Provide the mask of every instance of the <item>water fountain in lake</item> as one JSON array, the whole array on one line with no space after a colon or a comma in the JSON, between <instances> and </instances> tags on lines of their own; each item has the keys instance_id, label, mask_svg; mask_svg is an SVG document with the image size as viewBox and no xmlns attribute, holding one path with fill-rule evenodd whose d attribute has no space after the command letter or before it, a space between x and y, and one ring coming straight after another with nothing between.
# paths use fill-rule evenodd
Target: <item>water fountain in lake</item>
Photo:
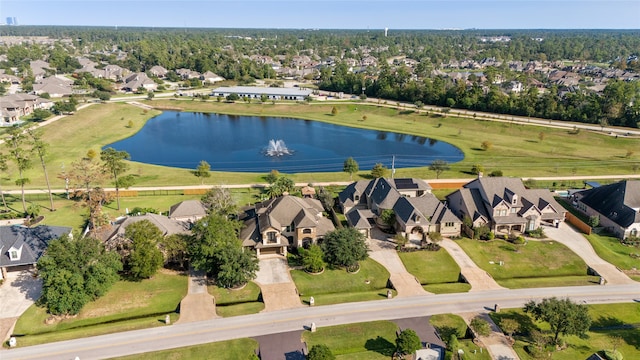
<instances>
[{"instance_id":1,"label":"water fountain in lake","mask_svg":"<svg viewBox=\"0 0 640 360\"><path fill-rule=\"evenodd\" d=\"M275 156L277 157L285 155L291 155L292 151L286 147L286 145L283 140L277 140L271 139L268 144L268 145L265 150L265 154L268 156Z\"/></svg>"}]
</instances>

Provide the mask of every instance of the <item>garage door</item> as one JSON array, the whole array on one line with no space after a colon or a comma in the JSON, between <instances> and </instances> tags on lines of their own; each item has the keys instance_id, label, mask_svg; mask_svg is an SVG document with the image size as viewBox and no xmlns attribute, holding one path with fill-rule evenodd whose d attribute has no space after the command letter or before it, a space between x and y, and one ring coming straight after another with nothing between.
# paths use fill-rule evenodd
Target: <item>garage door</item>
<instances>
[{"instance_id":1,"label":"garage door","mask_svg":"<svg viewBox=\"0 0 640 360\"><path fill-rule=\"evenodd\" d=\"M280 254L280 248L276 247L274 248L264 248L260 249L260 254L263 255L267 255Z\"/></svg>"}]
</instances>

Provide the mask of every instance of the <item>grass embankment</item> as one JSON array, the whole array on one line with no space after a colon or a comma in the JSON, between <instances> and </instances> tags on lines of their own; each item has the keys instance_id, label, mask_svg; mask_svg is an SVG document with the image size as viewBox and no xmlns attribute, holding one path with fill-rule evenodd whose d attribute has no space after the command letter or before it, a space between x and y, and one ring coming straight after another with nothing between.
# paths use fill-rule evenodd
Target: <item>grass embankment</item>
<instances>
[{"instance_id":1,"label":"grass embankment","mask_svg":"<svg viewBox=\"0 0 640 360\"><path fill-rule=\"evenodd\" d=\"M620 339L617 349L623 355L624 359L640 359L640 304L636 303L589 305L589 312L593 321L592 325L585 338L581 338L577 336L560 336L568 345L566 349L558 351L552 351L552 359L563 360L585 359L594 353L606 349L612 349L616 338ZM521 360L528 360L533 359L525 349L526 345L532 345L529 335L532 330L549 330L548 324L534 321L520 309L511 309L497 313L490 313L493 319L499 325L501 319L508 318L515 319L520 325L520 329L514 336L516 341L514 348Z\"/></svg>"},{"instance_id":2,"label":"grass embankment","mask_svg":"<svg viewBox=\"0 0 640 360\"><path fill-rule=\"evenodd\" d=\"M415 276L419 281L425 290L434 293L445 293L464 292L469 291L471 285L459 282L460 276L460 268L450 255L443 248L438 251L399 252L398 254L408 272Z\"/></svg>"},{"instance_id":3,"label":"grass embankment","mask_svg":"<svg viewBox=\"0 0 640 360\"><path fill-rule=\"evenodd\" d=\"M253 282L249 282L244 288L236 290L220 288L213 285L208 286L208 292L215 298L216 312L219 316L226 317L251 314L255 314L264 309L264 304L261 300L261 292L259 286Z\"/></svg>"},{"instance_id":4,"label":"grass embankment","mask_svg":"<svg viewBox=\"0 0 640 360\"><path fill-rule=\"evenodd\" d=\"M501 169L506 176L538 176L630 174L640 155L640 144L635 139L617 138L585 131L572 135L565 130L461 118L419 114L411 110L400 110L361 104L326 104L322 103L302 104L230 104L211 101L156 100L149 102L152 106L180 108L186 111L211 112L242 115L283 116L322 121L341 125L417 135L449 142L462 150L466 158L461 162L453 165L439 177L468 177L473 164L483 165L485 172ZM64 188L64 181L56 177L63 164L68 171L71 162L79 160L90 149L98 150L108 144L135 134L149 118L159 113L155 110L146 112L140 108L122 103L96 104L43 128L43 140L52 145L46 159L53 188ZM197 185L201 181L188 170L132 162L131 172L140 186ZM212 184L253 183L263 182L262 174L217 172L207 181ZM295 182L349 181L349 175L342 172L326 173L304 173L291 175ZM41 169L36 166L24 175L31 180L28 188L44 188L45 184ZM398 169L396 177L434 177L434 173L423 168ZM5 185L12 183L17 176L13 168L8 179L3 179ZM480 144L486 140L494 145L487 151L480 149ZM353 178L358 180L369 174L369 169L364 169ZM336 116L329 115L334 105L339 110ZM543 141L539 140L540 131L545 133ZM133 127L127 127L130 119L133 123ZM635 154L627 157L627 150ZM361 121L365 114L368 120ZM477 134L487 134L484 138Z\"/></svg>"},{"instance_id":5,"label":"grass embankment","mask_svg":"<svg viewBox=\"0 0 640 360\"><path fill-rule=\"evenodd\" d=\"M634 258L630 256L634 253L637 257L640 253L640 248L629 246L622 244L618 238L610 236L601 235L594 233L590 235L584 235L593 247L599 257L628 273L633 280L640 281L640 258Z\"/></svg>"},{"instance_id":6,"label":"grass embankment","mask_svg":"<svg viewBox=\"0 0 640 360\"><path fill-rule=\"evenodd\" d=\"M392 322L386 321L375 321L377 322L360 323L318 328L316 332L304 331L303 338L310 350L315 344L324 344L328 346L336 357L337 360L362 360L389 359L392 355L395 349L396 332L398 329L397 325Z\"/></svg>"},{"instance_id":7,"label":"grass embankment","mask_svg":"<svg viewBox=\"0 0 640 360\"><path fill-rule=\"evenodd\" d=\"M548 287L559 286L573 286L597 284L597 276L587 276L587 265L583 260L565 246L557 242L551 241L528 241L526 245L515 245L503 240L479 241L465 238L456 241L479 267L488 272L499 284L508 288ZM501 260L504 265L499 265Z\"/></svg>"},{"instance_id":8,"label":"grass embankment","mask_svg":"<svg viewBox=\"0 0 640 360\"><path fill-rule=\"evenodd\" d=\"M464 352L467 358L477 360L490 360L491 358L489 354L486 350L481 350L478 346L473 343L472 339L467 336L468 332L468 327L465 322L460 316L452 314L440 314L431 316L429 321L438 331L441 338L446 343L448 343L452 334L455 334L458 339L460 347ZM453 359L453 354L448 350L445 355L445 359Z\"/></svg>"},{"instance_id":9,"label":"grass embankment","mask_svg":"<svg viewBox=\"0 0 640 360\"><path fill-rule=\"evenodd\" d=\"M150 360L163 359L180 360L203 359L210 359L215 354L215 360L228 360L249 359L255 353L259 346L258 342L252 339L244 338L246 339L239 339L180 348L168 350L139 354L117 358L120 360Z\"/></svg>"},{"instance_id":10,"label":"grass embankment","mask_svg":"<svg viewBox=\"0 0 640 360\"><path fill-rule=\"evenodd\" d=\"M390 274L383 266L371 259L360 262L360 269L356 274L349 273L344 269L331 269L327 268L322 274L316 275L310 274L302 270L292 270L291 275L301 296L301 300L308 304L309 297L313 296L316 305L323 305L339 303L386 299L387 297L387 284Z\"/></svg>"},{"instance_id":11,"label":"grass embankment","mask_svg":"<svg viewBox=\"0 0 640 360\"><path fill-rule=\"evenodd\" d=\"M164 325L165 316L169 314L173 323L179 318L176 311L181 300L187 293L187 275L167 274L160 272L150 279L137 282L119 281L102 297L86 305L77 316L57 321L49 325L45 322L50 316L44 308L33 305L19 318L13 333L17 337L19 346L27 346L50 342L112 333Z\"/></svg>"}]
</instances>

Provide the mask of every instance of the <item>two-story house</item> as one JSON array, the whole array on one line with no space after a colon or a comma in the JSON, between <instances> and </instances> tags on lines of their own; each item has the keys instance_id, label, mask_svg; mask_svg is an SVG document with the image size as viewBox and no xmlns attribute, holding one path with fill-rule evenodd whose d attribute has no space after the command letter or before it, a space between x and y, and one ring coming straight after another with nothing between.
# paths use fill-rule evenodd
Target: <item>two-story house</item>
<instances>
[{"instance_id":1,"label":"two-story house","mask_svg":"<svg viewBox=\"0 0 640 360\"><path fill-rule=\"evenodd\" d=\"M515 232L523 232L536 230L543 222L557 224L565 218L566 210L555 201L550 191L542 189L527 189L519 178L497 177L479 178L466 184L460 189L446 197L449 208L461 219L468 217L475 227L486 225L491 231L508 234Z\"/></svg>"},{"instance_id":2,"label":"two-story house","mask_svg":"<svg viewBox=\"0 0 640 360\"><path fill-rule=\"evenodd\" d=\"M431 193L431 186L421 179L409 178L391 179L380 178L369 181L360 181L350 184L338 195L338 200L350 226L354 227L369 237L371 227L385 210L393 210L395 217L395 231L404 235L417 234L423 235L432 232L438 232L445 236L456 236L460 234L461 222L450 210Z\"/></svg>"},{"instance_id":3,"label":"two-story house","mask_svg":"<svg viewBox=\"0 0 640 360\"><path fill-rule=\"evenodd\" d=\"M244 226L240 233L240 239L245 247L255 249L258 255L275 254L287 255L287 247L297 248L319 243L328 232L335 230L333 223L322 215L323 208L319 200L308 198L301 198L289 195L279 197L262 202L247 210L239 218L244 221Z\"/></svg>"}]
</instances>

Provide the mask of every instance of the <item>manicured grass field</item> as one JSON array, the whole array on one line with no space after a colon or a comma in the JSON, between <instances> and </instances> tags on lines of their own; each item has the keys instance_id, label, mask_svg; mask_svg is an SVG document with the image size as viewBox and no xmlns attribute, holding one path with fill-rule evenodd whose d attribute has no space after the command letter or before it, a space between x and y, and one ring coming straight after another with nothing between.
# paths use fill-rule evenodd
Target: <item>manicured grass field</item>
<instances>
[{"instance_id":1,"label":"manicured grass field","mask_svg":"<svg viewBox=\"0 0 640 360\"><path fill-rule=\"evenodd\" d=\"M236 290L220 288L214 285L207 286L208 292L214 297L216 306L216 311L219 316L225 317L252 314L256 313L264 309L264 304L260 298L260 289L258 285L253 282L249 282L243 289Z\"/></svg>"},{"instance_id":2,"label":"manicured grass field","mask_svg":"<svg viewBox=\"0 0 640 360\"><path fill-rule=\"evenodd\" d=\"M323 103L301 104L229 104L225 103L158 99L148 102L151 106L178 107L190 111L269 116L283 116L322 121L342 125L418 135L452 143L464 152L465 158L461 163L451 164L451 170L444 172L441 177L467 177L473 164L483 165L486 172L502 170L506 176L543 176L607 174L630 174L640 155L640 145L635 139L615 138L586 131L571 136L564 130L451 117L434 117L414 112L354 103L336 104L338 116L329 115L334 104ZM45 127L43 140L52 145L46 160L53 188L63 188L64 182L55 175L60 174L63 164L68 171L71 162L79 160L90 148L98 151L107 144L131 136L143 126L144 122L159 112L148 111L123 103L95 104ZM137 185L145 186L182 185L199 184L200 180L187 170L131 162L131 173L137 176ZM264 174L215 172L206 182L211 184L262 183ZM291 176L297 182L348 181L350 176L343 172L328 173L302 173ZM424 168L398 169L396 177L434 177L434 173ZM25 174L31 181L29 188L44 188L44 179L41 169L36 166ZM6 187L17 188L13 185L16 175L13 169L4 183ZM487 151L480 150L480 144L486 140L492 141L493 147ZM370 169L363 169L353 180L369 174ZM541 131L545 132L545 141L539 141L538 136ZM628 150L634 153L630 158L625 157ZM367 116L367 121L360 121L363 115ZM129 120L133 121L133 127L128 127ZM598 147L597 153L590 150ZM104 186L111 183L106 179ZM486 138L477 134L487 134Z\"/></svg>"},{"instance_id":3,"label":"manicured grass field","mask_svg":"<svg viewBox=\"0 0 640 360\"><path fill-rule=\"evenodd\" d=\"M49 316L44 308L33 305L20 317L13 332L19 337L19 346L25 346L43 343L124 331L163 325L165 315L170 314L174 322L178 317L176 311L181 300L187 294L187 276L159 272L151 279L135 282L119 281L102 297L86 305L76 317L65 319L48 325L44 322Z\"/></svg>"},{"instance_id":4,"label":"manicured grass field","mask_svg":"<svg viewBox=\"0 0 640 360\"><path fill-rule=\"evenodd\" d=\"M589 305L589 312L593 321L591 328L587 333L587 338L580 338L576 336L561 336L568 345L567 349L553 352L552 358L562 360L585 359L592 354L601 350L613 348L612 339L617 336L623 342L616 348L621 352L625 359L635 359L640 358L640 328L636 327L640 324L640 303L624 303L618 304ZM500 319L507 318L513 318L519 322L521 329L514 337L516 341L514 347L521 360L527 360L533 359L524 348L529 344L527 333L533 329L549 330L547 324L533 321L519 309L511 309L497 313L490 313L494 320L499 325ZM628 325L635 325L635 328Z\"/></svg>"},{"instance_id":5,"label":"manicured grass field","mask_svg":"<svg viewBox=\"0 0 640 360\"><path fill-rule=\"evenodd\" d=\"M392 322L386 321L378 321L374 322L360 323L337 326L318 328L316 332L304 331L303 338L307 343L309 350L313 345L320 344L324 344L329 347L338 360L344 360L349 359L362 360L389 359L395 350L395 344L397 325Z\"/></svg>"},{"instance_id":6,"label":"manicured grass field","mask_svg":"<svg viewBox=\"0 0 640 360\"><path fill-rule=\"evenodd\" d=\"M427 291L438 293L465 292L470 289L470 285L459 282L460 274L460 268L446 250L443 249L436 251L397 252L399 256L408 272L415 276Z\"/></svg>"},{"instance_id":7,"label":"manicured grass field","mask_svg":"<svg viewBox=\"0 0 640 360\"><path fill-rule=\"evenodd\" d=\"M640 254L640 248L629 246L622 244L618 238L593 233L590 235L584 235L593 247L596 252L601 258L623 270L640 269L640 259L635 259L630 256L630 254Z\"/></svg>"},{"instance_id":8,"label":"manicured grass field","mask_svg":"<svg viewBox=\"0 0 640 360\"><path fill-rule=\"evenodd\" d=\"M360 262L360 269L358 273L353 274L349 273L344 269L325 269L324 273L317 275L313 275L301 270L292 270L291 275L294 281L303 301L308 303L309 297L313 295L316 305L324 305L337 303L361 301L381 299L386 299L387 286L387 282L389 278L389 273L383 266L371 259Z\"/></svg>"},{"instance_id":9,"label":"manicured grass field","mask_svg":"<svg viewBox=\"0 0 640 360\"><path fill-rule=\"evenodd\" d=\"M503 240L479 241L465 238L456 241L479 267L485 270L502 286L513 288L553 286L587 285L595 281L595 277L587 276L587 265L583 260L565 246L557 242L551 241L530 241L525 245L515 245ZM503 266L499 265L502 260Z\"/></svg>"},{"instance_id":10,"label":"manicured grass field","mask_svg":"<svg viewBox=\"0 0 640 360\"><path fill-rule=\"evenodd\" d=\"M117 358L121 360L150 360L163 359L180 360L203 359L210 359L215 354L215 360L230 360L249 359L255 352L259 346L258 342L252 339L246 338L193 346L161 351L139 354Z\"/></svg>"}]
</instances>

